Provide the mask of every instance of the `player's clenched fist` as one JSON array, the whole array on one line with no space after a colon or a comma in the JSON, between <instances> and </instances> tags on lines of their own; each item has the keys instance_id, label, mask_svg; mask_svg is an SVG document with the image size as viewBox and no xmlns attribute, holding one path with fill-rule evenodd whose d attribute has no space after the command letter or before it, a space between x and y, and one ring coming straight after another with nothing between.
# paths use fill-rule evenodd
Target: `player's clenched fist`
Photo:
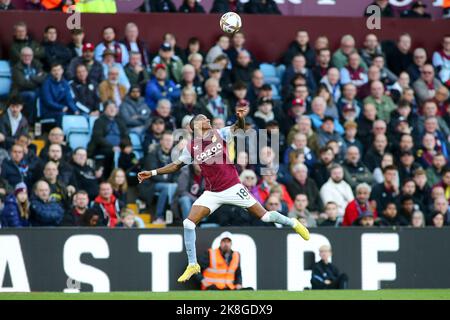
<instances>
[{"instance_id":1,"label":"player's clenched fist","mask_svg":"<svg viewBox=\"0 0 450 320\"><path fill-rule=\"evenodd\" d=\"M141 183L146 180L150 178L152 176L152 172L150 171L143 171L139 172L137 176L138 176L138 180L140 184Z\"/></svg>"}]
</instances>

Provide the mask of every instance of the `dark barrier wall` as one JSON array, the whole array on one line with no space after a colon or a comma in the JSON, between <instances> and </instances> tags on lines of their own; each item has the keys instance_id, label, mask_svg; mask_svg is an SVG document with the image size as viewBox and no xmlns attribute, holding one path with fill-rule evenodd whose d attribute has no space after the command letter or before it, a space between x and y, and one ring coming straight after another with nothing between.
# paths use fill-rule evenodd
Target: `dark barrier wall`
<instances>
[{"instance_id":1,"label":"dark barrier wall","mask_svg":"<svg viewBox=\"0 0 450 320\"><path fill-rule=\"evenodd\" d=\"M448 229L371 229L339 229L329 228L313 229L310 241L306 242L288 229L263 228L198 229L197 244L199 255L203 253L211 246L217 246L223 231L231 231L233 235L233 248L241 253L241 261L244 286L250 286L260 289L277 289L300 290L310 286L311 268L313 261L319 259L318 250L321 245L330 243L333 248L333 262L350 277L350 288L376 289L381 288L450 288L450 233ZM83 291L158 291L196 289L194 281L184 285L175 282L186 266L186 258L183 248L182 230L177 228L162 230L90 229L71 229L67 228L0 230L0 291L60 291L79 288Z\"/></svg>"},{"instance_id":2,"label":"dark barrier wall","mask_svg":"<svg viewBox=\"0 0 450 320\"><path fill-rule=\"evenodd\" d=\"M276 61L294 38L297 30L304 29L310 33L310 38L314 39L320 35L326 35L330 38L332 49L336 48L342 35L349 33L355 35L358 45L362 46L365 35L373 31L380 39L385 40L391 39L396 40L400 34L407 32L413 35L413 47L424 46L430 55L439 47L443 35L450 31L450 20L427 21L412 19L382 19L381 30L369 30L366 26L366 19L362 18L302 17L263 16L243 15L243 31L247 34L248 48L254 52L260 61ZM184 48L190 36L196 36L200 38L204 50L208 49L222 32L219 28L219 15L159 14L148 14L131 13L114 15L102 14L81 14L81 25L87 32L86 40L96 43L100 40L102 26L111 25L118 29L118 39L122 39L124 27L127 22L133 21L139 26L142 40L147 41L155 52L161 43L163 34L167 32L175 33L181 46ZM36 39L41 40L44 27L52 23L59 28L61 40L66 42L70 40L70 35L66 26L66 21L69 15L56 12L49 12L9 11L0 13L0 43L3 48L3 52L8 52L8 46L12 40L12 26L18 21L25 21L29 26L31 33Z\"/></svg>"}]
</instances>

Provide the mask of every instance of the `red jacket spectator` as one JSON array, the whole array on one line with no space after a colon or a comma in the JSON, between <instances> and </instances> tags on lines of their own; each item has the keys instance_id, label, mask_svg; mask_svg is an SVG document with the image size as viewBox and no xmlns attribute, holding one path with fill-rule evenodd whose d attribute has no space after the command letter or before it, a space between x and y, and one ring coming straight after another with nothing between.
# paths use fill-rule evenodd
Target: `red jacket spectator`
<instances>
[{"instance_id":1,"label":"red jacket spectator","mask_svg":"<svg viewBox=\"0 0 450 320\"><path fill-rule=\"evenodd\" d=\"M271 193L272 190L272 192L276 191L272 188L267 183L263 182L258 187L258 189L259 195L264 204L267 199ZM277 187L281 188L281 200L285 202L290 210L292 209L294 203L289 194L284 184L276 184L278 185L274 186L276 189Z\"/></svg>"},{"instance_id":2,"label":"red jacket spectator","mask_svg":"<svg viewBox=\"0 0 450 320\"><path fill-rule=\"evenodd\" d=\"M354 201L349 202L345 210L345 212L343 220L343 226L352 226L355 220L363 213L367 211L371 211L375 220L377 217L377 211L372 209L369 205L368 202L364 205L360 205L357 200L357 199L352 200Z\"/></svg>"}]
</instances>

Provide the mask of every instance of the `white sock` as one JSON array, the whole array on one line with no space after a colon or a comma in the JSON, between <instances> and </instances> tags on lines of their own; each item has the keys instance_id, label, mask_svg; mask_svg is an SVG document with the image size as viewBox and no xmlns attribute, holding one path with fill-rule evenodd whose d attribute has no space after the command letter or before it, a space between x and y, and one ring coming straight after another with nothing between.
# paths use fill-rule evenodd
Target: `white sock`
<instances>
[{"instance_id":1,"label":"white sock","mask_svg":"<svg viewBox=\"0 0 450 320\"><path fill-rule=\"evenodd\" d=\"M195 232L196 225L191 220L187 219L186 218L183 222L184 230L184 241L189 264L197 264L196 249L195 245L196 239L196 230Z\"/></svg>"},{"instance_id":2,"label":"white sock","mask_svg":"<svg viewBox=\"0 0 450 320\"><path fill-rule=\"evenodd\" d=\"M277 223L288 226L293 227L294 225L294 221L278 212L274 211L269 211L264 214L264 216L260 219L264 222L270 222Z\"/></svg>"}]
</instances>

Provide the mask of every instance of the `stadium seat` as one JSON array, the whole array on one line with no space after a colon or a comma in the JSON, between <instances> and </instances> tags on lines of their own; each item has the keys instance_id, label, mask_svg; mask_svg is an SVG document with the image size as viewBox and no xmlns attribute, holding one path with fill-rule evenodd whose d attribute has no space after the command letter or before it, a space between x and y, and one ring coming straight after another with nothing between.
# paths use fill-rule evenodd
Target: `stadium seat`
<instances>
[{"instance_id":1,"label":"stadium seat","mask_svg":"<svg viewBox=\"0 0 450 320\"><path fill-rule=\"evenodd\" d=\"M69 146L73 149L77 149L75 148L81 147L86 149L89 142L89 134L86 132L77 132L73 131L68 134L67 139Z\"/></svg>"},{"instance_id":2,"label":"stadium seat","mask_svg":"<svg viewBox=\"0 0 450 320\"><path fill-rule=\"evenodd\" d=\"M275 85L273 84L271 85L272 89L272 99L275 100L281 100L281 96L280 96L278 87Z\"/></svg>"},{"instance_id":3,"label":"stadium seat","mask_svg":"<svg viewBox=\"0 0 450 320\"><path fill-rule=\"evenodd\" d=\"M282 79L284 75L286 68L286 66L282 64L280 64L280 65L276 67L276 71L278 79Z\"/></svg>"},{"instance_id":4,"label":"stadium seat","mask_svg":"<svg viewBox=\"0 0 450 320\"><path fill-rule=\"evenodd\" d=\"M11 79L11 69L9 64L8 61L4 60L0 60L0 97L8 95L10 92L12 80Z\"/></svg>"},{"instance_id":5,"label":"stadium seat","mask_svg":"<svg viewBox=\"0 0 450 320\"><path fill-rule=\"evenodd\" d=\"M137 133L133 132L130 132L129 135L130 140L133 148L133 150L137 158L140 159L143 157L143 150L141 142L140 137Z\"/></svg>"},{"instance_id":6,"label":"stadium seat","mask_svg":"<svg viewBox=\"0 0 450 320\"><path fill-rule=\"evenodd\" d=\"M63 131L66 136L73 132L85 133L89 133L89 124L87 118L83 116L77 115L64 115L62 121L62 127Z\"/></svg>"},{"instance_id":7,"label":"stadium seat","mask_svg":"<svg viewBox=\"0 0 450 320\"><path fill-rule=\"evenodd\" d=\"M89 116L89 136L93 135L92 134L93 129L95 122L98 118L98 116Z\"/></svg>"},{"instance_id":8,"label":"stadium seat","mask_svg":"<svg viewBox=\"0 0 450 320\"><path fill-rule=\"evenodd\" d=\"M260 69L264 76L265 83L273 85L279 85L281 81L279 77L278 78L277 70L273 64L265 63L260 64Z\"/></svg>"}]
</instances>

